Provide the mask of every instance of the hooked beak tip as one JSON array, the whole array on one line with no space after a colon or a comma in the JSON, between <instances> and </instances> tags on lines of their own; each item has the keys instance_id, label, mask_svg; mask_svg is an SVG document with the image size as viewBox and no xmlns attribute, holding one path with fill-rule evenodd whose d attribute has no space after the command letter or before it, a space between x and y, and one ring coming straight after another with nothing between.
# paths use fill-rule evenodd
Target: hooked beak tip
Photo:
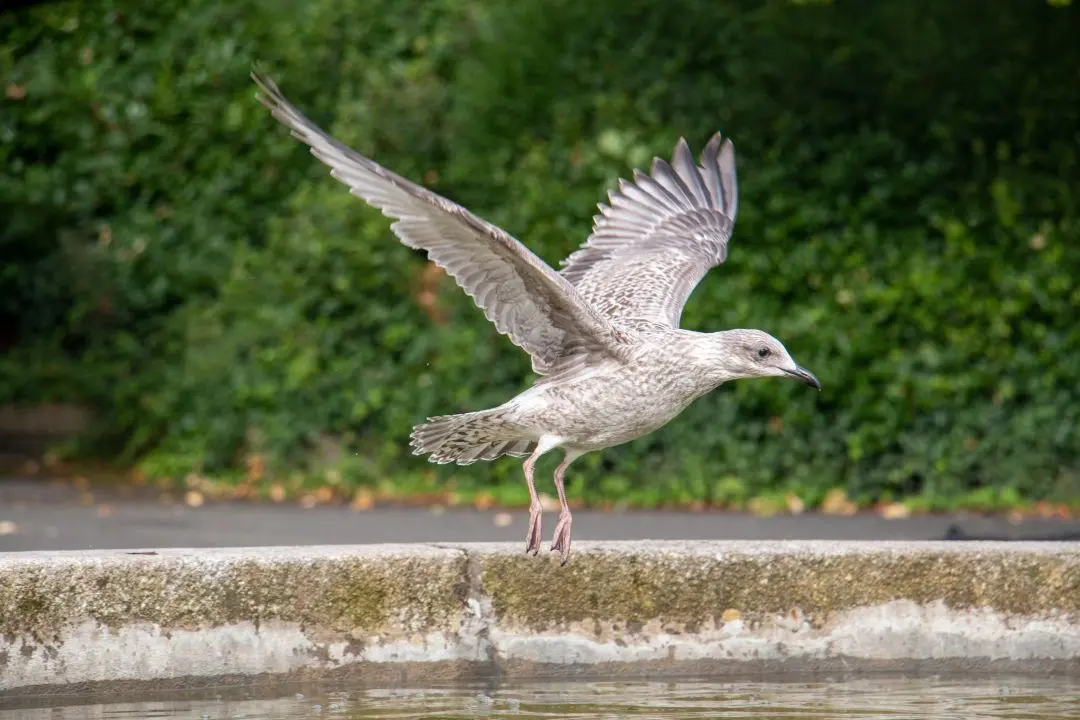
<instances>
[{"instance_id":1,"label":"hooked beak tip","mask_svg":"<svg viewBox=\"0 0 1080 720\"><path fill-rule=\"evenodd\" d=\"M819 380L811 371L797 364L793 370L783 370L789 375L804 382L811 387L821 392L821 385Z\"/></svg>"}]
</instances>

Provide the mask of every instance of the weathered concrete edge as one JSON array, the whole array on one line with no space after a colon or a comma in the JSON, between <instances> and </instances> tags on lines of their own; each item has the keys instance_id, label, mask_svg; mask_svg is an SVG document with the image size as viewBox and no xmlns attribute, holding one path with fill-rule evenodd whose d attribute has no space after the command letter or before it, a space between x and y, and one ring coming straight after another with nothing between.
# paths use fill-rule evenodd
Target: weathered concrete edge
<instances>
[{"instance_id":1,"label":"weathered concrete edge","mask_svg":"<svg viewBox=\"0 0 1080 720\"><path fill-rule=\"evenodd\" d=\"M573 562L562 568L551 557L527 558L516 544L405 545L153 551L153 556L119 551L0 554L0 697L61 692L110 692L260 682L337 680L376 684L422 683L492 676L734 674L769 672L951 671L1074 672L1080 669L1080 543L987 543L679 542L577 543Z\"/></svg>"}]
</instances>

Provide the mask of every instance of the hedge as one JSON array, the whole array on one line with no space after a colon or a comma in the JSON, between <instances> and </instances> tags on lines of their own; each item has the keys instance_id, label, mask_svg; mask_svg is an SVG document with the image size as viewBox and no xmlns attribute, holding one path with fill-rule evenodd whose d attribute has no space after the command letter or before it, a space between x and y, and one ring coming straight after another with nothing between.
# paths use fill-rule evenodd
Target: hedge
<instances>
[{"instance_id":1,"label":"hedge","mask_svg":"<svg viewBox=\"0 0 1080 720\"><path fill-rule=\"evenodd\" d=\"M740 503L759 494L796 492L813 504L837 486L863 502L910 496L1074 500L1080 497L1080 284L1080 162L1080 11L1035 0L717 3L712 0L523 0L514 4L440 0L274 2L187 0L165 5L92 0L44 5L0 14L0 80L7 88L0 120L1 312L17 330L0 365L0 402L64 400L91 404L101 421L74 451L138 465L153 476L242 473L255 455L273 478L335 469L345 485L418 482L523 494L517 461L437 470L407 453L408 430L424 417L499 404L530 381L528 359L493 330L458 289L390 235L387 220L351 196L256 103L247 72L259 61L295 103L348 143L508 229L554 265L584 239L607 188L686 136L695 150L717 129L734 138L742 200L729 260L701 283L683 317L689 328L761 327L775 333L825 384L821 396L780 380L734 383L698 401L663 431L576 462L571 492L591 501Z\"/></svg>"}]
</instances>

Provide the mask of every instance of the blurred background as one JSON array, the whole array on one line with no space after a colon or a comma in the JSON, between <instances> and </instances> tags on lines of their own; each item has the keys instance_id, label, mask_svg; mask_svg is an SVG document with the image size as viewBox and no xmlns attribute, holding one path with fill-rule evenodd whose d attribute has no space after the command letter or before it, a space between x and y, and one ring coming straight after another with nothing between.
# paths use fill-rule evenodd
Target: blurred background
<instances>
[{"instance_id":1,"label":"blurred background","mask_svg":"<svg viewBox=\"0 0 1080 720\"><path fill-rule=\"evenodd\" d=\"M726 508L766 513L877 508L891 514L963 508L1068 515L1080 500L1080 6L1044 0L759 0L347 0L28 1L0 13L0 435L21 476L49 474L167 489L193 504L219 497L367 506L385 499L518 507L528 503L517 460L442 469L408 454L409 429L426 417L497 405L529 383L529 359L496 332L452 281L390 235L389 221L352 196L257 103L248 73L257 62L301 109L346 143L507 229L554 266L584 240L607 189L686 137L696 153L718 129L733 138L738 154L741 207L729 259L701 282L682 319L691 330L758 327L776 334L824 383L821 395L789 382L737 382L699 400L665 429L625 446L582 457L567 478L570 497L592 507Z\"/></svg>"}]
</instances>

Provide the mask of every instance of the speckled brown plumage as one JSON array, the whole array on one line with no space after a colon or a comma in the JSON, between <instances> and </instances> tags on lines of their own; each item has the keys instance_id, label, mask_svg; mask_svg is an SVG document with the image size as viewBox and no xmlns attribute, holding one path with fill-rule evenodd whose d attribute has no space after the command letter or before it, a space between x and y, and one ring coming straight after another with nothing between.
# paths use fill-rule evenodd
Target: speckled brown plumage
<instances>
[{"instance_id":1,"label":"speckled brown plumage","mask_svg":"<svg viewBox=\"0 0 1080 720\"><path fill-rule=\"evenodd\" d=\"M738 203L733 145L715 134L696 164L684 139L678 141L671 162L656 158L648 175L634 170L633 182L621 181L595 219L591 237L555 271L517 240L458 205L391 172L329 136L288 102L268 76L253 72L262 103L354 193L396 221L390 227L404 245L423 250L465 290L500 332L528 353L540 378L528 389L498 407L482 411L430 418L413 429L411 449L437 463L469 464L506 455L522 457L531 501L526 551L539 551L541 508L533 479L534 461L545 452L561 447L566 455L553 475L561 508L551 547L565 563L569 557L572 521L562 479L566 468L580 454L621 444L660 428L697 398L731 379L787 375L821 388L813 374L795 363L779 340L757 329L702 333L679 329L679 319L689 294L709 269L725 261Z\"/></svg>"}]
</instances>

